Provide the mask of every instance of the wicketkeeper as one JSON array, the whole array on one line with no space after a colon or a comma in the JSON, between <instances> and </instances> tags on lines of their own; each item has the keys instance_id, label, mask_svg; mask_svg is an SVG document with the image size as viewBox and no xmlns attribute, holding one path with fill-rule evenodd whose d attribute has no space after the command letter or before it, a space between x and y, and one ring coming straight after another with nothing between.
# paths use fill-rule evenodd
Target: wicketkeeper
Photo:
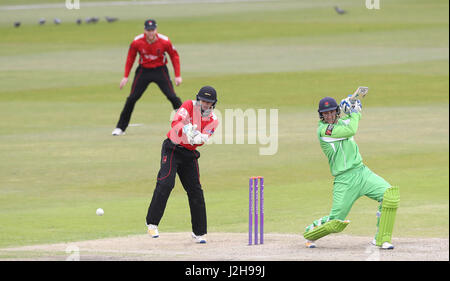
<instances>
[{"instance_id":1,"label":"wicketkeeper","mask_svg":"<svg viewBox=\"0 0 450 281\"><path fill-rule=\"evenodd\" d=\"M311 225L307 226L303 235L306 240L306 246L310 248L316 248L315 241L329 234L341 232L350 222L346 218L355 201L362 196L366 196L380 203L377 214L377 232L371 243L383 249L391 249L395 247L390 243L397 209L399 205L400 196L398 187L393 187L386 181L364 165L356 143L354 137L357 131L362 107L360 100L353 101L349 97L341 101L340 107L332 97L326 97L320 100L318 110L320 119L317 133L322 150L328 159L332 175L335 177L333 189L333 199L331 211L328 215L314 221ZM340 111L345 112L345 117L340 118Z\"/></svg>"},{"instance_id":2,"label":"wicketkeeper","mask_svg":"<svg viewBox=\"0 0 450 281\"><path fill-rule=\"evenodd\" d=\"M205 235L207 232L207 223L205 202L202 187L200 183L200 174L198 162L200 155L196 148L204 144L214 132L218 124L218 120L213 111L217 102L217 97L215 89L209 85L201 88L196 97L196 100L189 100L183 103L175 115L171 124L172 128L167 134L167 139L163 142L161 154L161 164L159 172L157 176L157 182L147 214L146 221L148 228L148 232L153 238L157 238L159 234L157 227L161 220L170 194L175 184L175 180L177 173L188 197L191 216L192 230L192 236L197 243L206 243Z\"/></svg>"}]
</instances>

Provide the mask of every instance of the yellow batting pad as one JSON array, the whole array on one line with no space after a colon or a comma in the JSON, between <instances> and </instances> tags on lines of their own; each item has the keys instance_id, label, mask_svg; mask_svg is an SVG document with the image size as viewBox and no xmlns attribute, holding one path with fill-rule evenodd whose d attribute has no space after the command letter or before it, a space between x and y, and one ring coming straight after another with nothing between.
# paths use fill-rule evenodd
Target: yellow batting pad
<instances>
[{"instance_id":1,"label":"yellow batting pad","mask_svg":"<svg viewBox=\"0 0 450 281\"><path fill-rule=\"evenodd\" d=\"M342 231L346 228L345 227L351 222L347 220L346 221L338 220L331 220L320 226L317 226L310 230L305 232L303 235L305 239L313 241L317 240L329 234L333 233L337 233Z\"/></svg>"},{"instance_id":2,"label":"yellow batting pad","mask_svg":"<svg viewBox=\"0 0 450 281\"><path fill-rule=\"evenodd\" d=\"M384 194L382 203L381 207L381 215L379 225L379 229L376 238L376 245L381 246L385 242L391 243L392 232L393 230L396 214L397 209L399 205L400 198L399 187L392 187L388 189Z\"/></svg>"}]
</instances>

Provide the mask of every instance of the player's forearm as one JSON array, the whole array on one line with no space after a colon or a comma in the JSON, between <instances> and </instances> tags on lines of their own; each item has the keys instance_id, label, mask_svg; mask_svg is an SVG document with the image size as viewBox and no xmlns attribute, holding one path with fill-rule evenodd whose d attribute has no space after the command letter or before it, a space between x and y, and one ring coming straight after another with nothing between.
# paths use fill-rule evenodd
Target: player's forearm
<instances>
[{"instance_id":1,"label":"player's forearm","mask_svg":"<svg viewBox=\"0 0 450 281\"><path fill-rule=\"evenodd\" d=\"M129 75L132 68L137 55L137 54L136 50L132 47L130 46L129 52L128 53L126 62L125 67L124 77L127 78L128 78Z\"/></svg>"},{"instance_id":2,"label":"player's forearm","mask_svg":"<svg viewBox=\"0 0 450 281\"><path fill-rule=\"evenodd\" d=\"M173 130L178 134L176 135L181 136L183 131L183 127L191 122L189 120L189 115L184 107L181 107L177 112L171 124L172 130ZM186 112L186 114L182 113L185 112Z\"/></svg>"},{"instance_id":3,"label":"player's forearm","mask_svg":"<svg viewBox=\"0 0 450 281\"><path fill-rule=\"evenodd\" d=\"M339 126L335 133L337 138L347 138L351 137L355 135L358 129L359 122L360 118L360 113L350 113L349 123L346 125Z\"/></svg>"},{"instance_id":4,"label":"player's forearm","mask_svg":"<svg viewBox=\"0 0 450 281\"><path fill-rule=\"evenodd\" d=\"M129 59L128 58L125 66L124 77L127 78L129 77L129 75L134 63L134 57L133 60Z\"/></svg>"},{"instance_id":5,"label":"player's forearm","mask_svg":"<svg viewBox=\"0 0 450 281\"><path fill-rule=\"evenodd\" d=\"M321 136L325 137L340 138L349 138L355 135L358 129L359 122L361 115L360 113L351 113L348 119L348 124L337 124L330 126L325 127L321 132Z\"/></svg>"},{"instance_id":6,"label":"player's forearm","mask_svg":"<svg viewBox=\"0 0 450 281\"><path fill-rule=\"evenodd\" d=\"M174 70L175 77L181 77L181 73L180 66L179 58L175 59L171 59Z\"/></svg>"},{"instance_id":7,"label":"player's forearm","mask_svg":"<svg viewBox=\"0 0 450 281\"><path fill-rule=\"evenodd\" d=\"M177 136L181 137L183 132L183 127L187 124L180 119L178 120L176 120L172 121L171 125L172 129L173 130L175 131Z\"/></svg>"},{"instance_id":8,"label":"player's forearm","mask_svg":"<svg viewBox=\"0 0 450 281\"><path fill-rule=\"evenodd\" d=\"M175 77L179 77L181 76L180 63L180 58L177 51L173 49L168 52L171 60L174 71Z\"/></svg>"}]
</instances>

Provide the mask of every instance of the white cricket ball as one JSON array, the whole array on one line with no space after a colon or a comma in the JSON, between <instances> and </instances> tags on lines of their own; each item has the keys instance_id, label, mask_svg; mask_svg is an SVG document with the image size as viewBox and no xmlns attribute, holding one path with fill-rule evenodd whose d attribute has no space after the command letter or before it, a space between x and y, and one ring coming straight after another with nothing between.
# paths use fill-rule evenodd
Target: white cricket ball
<instances>
[{"instance_id":1,"label":"white cricket ball","mask_svg":"<svg viewBox=\"0 0 450 281\"><path fill-rule=\"evenodd\" d=\"M102 208L98 208L96 211L96 213L98 216L102 216L104 214L104 210Z\"/></svg>"}]
</instances>

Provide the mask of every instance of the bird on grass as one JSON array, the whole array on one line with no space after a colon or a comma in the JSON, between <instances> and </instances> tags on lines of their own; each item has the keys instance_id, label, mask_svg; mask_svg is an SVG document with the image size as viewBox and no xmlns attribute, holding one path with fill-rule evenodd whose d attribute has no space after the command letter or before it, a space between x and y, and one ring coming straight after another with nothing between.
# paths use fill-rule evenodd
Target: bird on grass
<instances>
[{"instance_id":1,"label":"bird on grass","mask_svg":"<svg viewBox=\"0 0 450 281\"><path fill-rule=\"evenodd\" d=\"M106 16L105 18L108 23L114 22L118 20L118 18L110 17Z\"/></svg>"},{"instance_id":2,"label":"bird on grass","mask_svg":"<svg viewBox=\"0 0 450 281\"><path fill-rule=\"evenodd\" d=\"M346 11L342 9L337 6L334 6L335 11L339 14L341 15L346 13Z\"/></svg>"},{"instance_id":3,"label":"bird on grass","mask_svg":"<svg viewBox=\"0 0 450 281\"><path fill-rule=\"evenodd\" d=\"M86 18L85 22L89 24L90 23L96 23L100 20L99 19L98 17L93 17L91 18Z\"/></svg>"}]
</instances>

